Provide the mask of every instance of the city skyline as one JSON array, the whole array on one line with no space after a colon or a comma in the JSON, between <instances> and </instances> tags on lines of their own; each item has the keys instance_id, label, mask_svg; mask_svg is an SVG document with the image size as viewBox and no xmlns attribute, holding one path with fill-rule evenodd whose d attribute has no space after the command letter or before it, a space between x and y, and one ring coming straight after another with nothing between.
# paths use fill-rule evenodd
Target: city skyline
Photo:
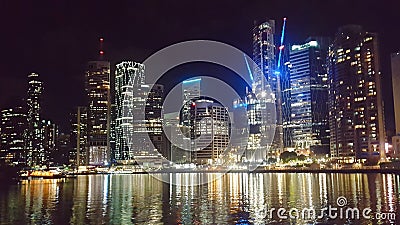
<instances>
[{"instance_id":1,"label":"city skyline","mask_svg":"<svg viewBox=\"0 0 400 225\"><path fill-rule=\"evenodd\" d=\"M366 29L362 25L352 24L336 27L334 36L310 36L298 42L294 42L302 33L294 33L288 17L259 19L256 14L250 16L255 20L245 30L252 38L237 46L246 57L246 50L250 45L252 62L245 57L244 61L251 81L246 84L241 73L223 64L216 67L228 67L222 72L205 62L219 63L212 61L186 61L183 65L177 64L162 74L155 85L145 82L154 74L153 70L162 63L145 66L146 60L129 60L142 54L134 53L121 61L115 55L112 39L108 41L106 32L97 39L97 46L84 46L93 52L87 60L79 85L67 84L74 93L66 95L77 102L83 102L68 109L69 117L60 118L64 111L63 93L56 95L61 106L50 108L51 102L44 97L47 90L51 90L56 84L44 80L40 72L28 72L27 93L21 99L25 102L27 123L25 138L26 164L31 167L53 164L51 152L57 149L58 133L70 135L70 146L69 161L79 165L101 166L119 163L131 163L139 157L145 161L163 155L167 160L171 159L172 143L167 143L163 127L163 113L170 113L166 108L174 103L170 102L163 105L164 98L169 95L172 87L182 82L183 106L179 125L191 130L192 150L199 149L193 144L202 133L192 134L196 124L191 111L196 98L204 97L199 90L204 88L219 89L207 82L202 83L201 76L220 79L233 87L240 99L236 96L228 100L228 105L223 105L231 114L237 108L245 109L248 119L248 136L244 162L277 162L284 151L294 151L299 155L309 156L318 155L340 158L346 162L368 162L377 155L381 155L377 161L385 161L391 141L396 132L393 128L393 103L388 96L392 89L381 87L390 76L386 75L383 69L388 62L394 71L391 81L396 82L397 75L395 53L391 53L391 61L386 61L380 50L382 42L377 32ZM56 107L59 113L54 118L46 115ZM6 112L20 105L17 100L12 106L3 108ZM213 118L215 107L205 110ZM79 86L83 84L84 95L79 97ZM66 64L62 71L72 68L76 64ZM224 93L217 93L217 98L224 97ZM212 153L212 161L218 161ZM210 133L214 131L198 128ZM319 29L314 29L319 33L324 33ZM4 114L5 122L8 115ZM244 132L239 129L234 132ZM202 159L203 164L207 159Z\"/></svg>"},{"instance_id":2,"label":"city skyline","mask_svg":"<svg viewBox=\"0 0 400 225\"><path fill-rule=\"evenodd\" d=\"M305 0L203 1L109 1L103 0L78 2L66 1L15 1L0 3L0 26L3 30L0 40L2 44L0 85L0 224L346 224L399 224L400 218L400 88L400 32L395 24L400 23L399 0L377 1L370 0L338 1Z\"/></svg>"},{"instance_id":3,"label":"city skyline","mask_svg":"<svg viewBox=\"0 0 400 225\"><path fill-rule=\"evenodd\" d=\"M97 58L99 48L97 40L100 36L105 38L104 51L104 57L111 60L112 68L119 61L130 59L140 62L155 51L170 44L189 39L212 39L224 41L241 49L250 55L252 51L251 42L251 30L254 20L262 21L268 18L276 20L279 32L282 17L288 17L287 37L289 43L300 43L310 35L316 35L333 36L337 28L348 23L360 24L367 30L380 34L382 72L385 83L391 83L390 64L390 54L400 49L394 37L397 31L389 32L393 28L387 24L386 20L398 20L398 16L394 12L394 7L389 7L395 2L387 2L385 6L381 5L376 5L372 2L354 2L353 5L361 8L360 12L352 12L340 3L329 3L323 6L318 4L314 5L288 2L273 6L265 11L260 9L266 3L258 2L251 4L240 2L227 8L222 7L224 2L213 5L201 5L200 9L207 9L205 17L197 14L187 17L187 21L179 21L180 16L173 16L160 11L160 7L152 7L158 4L146 3L126 4L126 10L139 6L148 9L154 9L154 14L165 14L170 26L156 26L157 20L144 16L152 26L146 27L139 25L143 30L139 35L133 36L131 31L125 33L116 29L129 21L138 24L140 20L127 15L126 21L122 19L117 20L106 16L87 31L82 31L82 25L91 24L93 19L89 19L89 15L83 15L79 9L73 9L69 12L71 5L62 3L48 6L56 15L32 5L32 9L37 9L35 14L29 12L18 14L22 18L16 18L15 25L28 26L30 22L23 18L33 17L32 23L42 22L37 31L33 29L32 33L41 32L19 43L18 48L4 48L4 54L9 56L3 60L5 66L0 89L1 94L7 97L0 100L0 108L12 107L13 103L25 97L25 74L35 71L40 74L47 88L44 93L44 115L60 125L61 130L66 131L67 124L64 120L75 106L84 105L83 73L86 62ZM394 129L393 110L391 103L391 88L384 89L385 109L388 129ZM148 27L168 29L163 38L156 42L146 39L147 34L151 35L154 31ZM10 40L17 35L12 27L8 35L1 36L5 41L9 40L12 46L16 46L16 41L21 39ZM313 13L304 17L299 14L302 10L317 11L316 9L325 9L325 14ZM105 10L107 5L97 4L91 15L97 15ZM181 12L183 16L193 9L189 8L185 11L185 5L178 4L174 10ZM338 9L345 10L342 17L338 18L333 16ZM171 85L166 77L163 81L167 92ZM101 21L115 25L107 29L101 25ZM52 22L41 21L45 18L55 17L59 19ZM181 27L187 27L184 32L171 32ZM371 13L372 8L385 7L385 10L377 10ZM71 13L76 10L76 18L71 20ZM14 59L17 53L21 53L19 61ZM55 31L52 27L62 24L67 26L59 26ZM18 66L12 66L17 61L23 63ZM78 40L74 35L81 30ZM115 14L115 8L110 7L111 12ZM17 4L4 7L15 8ZM307 26L311 21L316 22L311 26ZM237 12L233 17L230 12ZM85 4L83 8L91 6ZM61 83L70 85L57 85ZM5 28L10 28L10 23ZM64 66L59 66L60 61ZM61 106L57 101L62 101ZM317 22L318 17L322 20ZM221 29L223 23L225 28ZM8 88L13 85L13 89ZM72 89L67 87L77 87Z\"/></svg>"}]
</instances>

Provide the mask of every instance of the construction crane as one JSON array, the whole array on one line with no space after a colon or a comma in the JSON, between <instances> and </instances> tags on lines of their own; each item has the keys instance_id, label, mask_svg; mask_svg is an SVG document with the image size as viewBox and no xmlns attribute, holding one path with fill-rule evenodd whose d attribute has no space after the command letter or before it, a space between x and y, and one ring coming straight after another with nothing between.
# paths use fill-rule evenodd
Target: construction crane
<instances>
[{"instance_id":1,"label":"construction crane","mask_svg":"<svg viewBox=\"0 0 400 225\"><path fill-rule=\"evenodd\" d=\"M286 23L287 18L285 17L283 20L282 34L281 35L280 44L279 49L278 62L277 68L280 73L280 69L282 62L281 62L282 60L282 53L284 49L284 39Z\"/></svg>"}]
</instances>

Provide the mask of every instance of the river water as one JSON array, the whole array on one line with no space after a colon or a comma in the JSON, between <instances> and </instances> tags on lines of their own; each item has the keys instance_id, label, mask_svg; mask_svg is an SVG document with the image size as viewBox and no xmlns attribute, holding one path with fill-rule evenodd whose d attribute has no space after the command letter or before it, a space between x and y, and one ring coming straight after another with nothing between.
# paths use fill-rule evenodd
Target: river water
<instances>
[{"instance_id":1,"label":"river water","mask_svg":"<svg viewBox=\"0 0 400 225\"><path fill-rule=\"evenodd\" d=\"M400 224L396 219L400 219L399 201L400 185L400 176L391 174L291 173L240 173L218 174L145 174L87 175L74 178L24 181L18 184L0 185L0 224L145 224L341 224ZM196 186L198 180L207 181ZM166 183L159 180L169 180L174 182Z\"/></svg>"}]
</instances>

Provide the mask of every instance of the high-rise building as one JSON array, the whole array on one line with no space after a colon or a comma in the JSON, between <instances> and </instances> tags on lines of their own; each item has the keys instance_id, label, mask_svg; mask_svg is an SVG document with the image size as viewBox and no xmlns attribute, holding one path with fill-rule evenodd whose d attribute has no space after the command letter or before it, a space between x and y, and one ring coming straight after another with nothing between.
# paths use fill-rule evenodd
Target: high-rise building
<instances>
[{"instance_id":1,"label":"high-rise building","mask_svg":"<svg viewBox=\"0 0 400 225\"><path fill-rule=\"evenodd\" d=\"M0 126L1 133L0 136L0 160L4 161L6 164L13 165L26 165L26 155L25 146L27 122L27 118L26 113L22 107L14 107L16 108L5 109L1 111Z\"/></svg>"},{"instance_id":2,"label":"high-rise building","mask_svg":"<svg viewBox=\"0 0 400 225\"><path fill-rule=\"evenodd\" d=\"M117 110L116 97L116 86L115 71L114 73L110 73L110 96L109 100L110 104L109 121L109 128L108 137L110 157L110 161L111 165L116 163L114 155L114 153L116 149L116 114Z\"/></svg>"},{"instance_id":3,"label":"high-rise building","mask_svg":"<svg viewBox=\"0 0 400 225\"><path fill-rule=\"evenodd\" d=\"M45 158L43 162L43 164L48 165L50 166L55 164L55 162L54 157L57 151L56 144L57 144L58 132L58 128L55 124L48 120L42 120L42 129L43 145Z\"/></svg>"},{"instance_id":4,"label":"high-rise building","mask_svg":"<svg viewBox=\"0 0 400 225\"><path fill-rule=\"evenodd\" d=\"M219 164L224 162L224 152L229 144L230 126L228 109L215 101L206 99L199 99L192 102L190 112L192 125L190 128L192 143L192 161L198 164Z\"/></svg>"},{"instance_id":5,"label":"high-rise building","mask_svg":"<svg viewBox=\"0 0 400 225\"><path fill-rule=\"evenodd\" d=\"M391 62L392 78L393 98L394 103L395 119L395 124L396 134L400 135L400 88L396 86L400 83L400 53L393 53L391 56Z\"/></svg>"},{"instance_id":6,"label":"high-rise building","mask_svg":"<svg viewBox=\"0 0 400 225\"><path fill-rule=\"evenodd\" d=\"M231 137L230 143L231 147L230 151L235 159L236 162L241 162L248 161L255 153L248 149L252 146L247 145L254 142L249 142L249 130L246 128L249 124L249 120L248 116L251 112L249 109L253 106L248 107L248 103L251 104L248 98L249 92L247 87L246 90L247 95L244 99L240 98L233 100L233 108L231 111Z\"/></svg>"},{"instance_id":7,"label":"high-rise building","mask_svg":"<svg viewBox=\"0 0 400 225\"><path fill-rule=\"evenodd\" d=\"M383 107L381 91L381 74L379 64L379 56L377 34L366 32L359 25L347 25L339 29L329 50L328 61L329 91L329 119L331 136L330 141L330 148L331 156L344 161L352 161L357 160L363 162L366 158L370 162L381 160L385 160L385 137Z\"/></svg>"},{"instance_id":8,"label":"high-rise building","mask_svg":"<svg viewBox=\"0 0 400 225\"><path fill-rule=\"evenodd\" d=\"M148 94L145 109L145 116L147 132L154 146L160 154L161 153L166 159L170 160L171 157L169 149L167 149L167 144L166 137L163 131L162 126L163 122L162 113L162 108L164 96L164 86L159 84L154 84L152 88Z\"/></svg>"},{"instance_id":9,"label":"high-rise building","mask_svg":"<svg viewBox=\"0 0 400 225\"><path fill-rule=\"evenodd\" d=\"M107 61L89 61L85 76L86 78L86 90L88 101L87 115L88 115L87 121L88 135L88 164L93 165L106 165L110 162L109 143L108 135L109 131L110 115L110 63Z\"/></svg>"},{"instance_id":10,"label":"high-rise building","mask_svg":"<svg viewBox=\"0 0 400 225\"><path fill-rule=\"evenodd\" d=\"M400 83L400 53L393 53L391 56L392 81L393 93L394 108L395 114L395 126L396 132L395 130L396 135L392 137L392 143L395 157L398 158L400 157L400 88L396 86Z\"/></svg>"},{"instance_id":11,"label":"high-rise building","mask_svg":"<svg viewBox=\"0 0 400 225\"><path fill-rule=\"evenodd\" d=\"M138 105L140 99L137 99L138 92L133 90L138 90L140 86L144 84L145 79L144 74L145 65L132 61L125 61L116 65L115 78L115 94L116 92L115 101L116 108L115 129L116 146L113 155L114 159L119 162L134 160L133 146L132 139L128 136L133 135L134 123L134 111L133 113L134 104Z\"/></svg>"},{"instance_id":12,"label":"high-rise building","mask_svg":"<svg viewBox=\"0 0 400 225\"><path fill-rule=\"evenodd\" d=\"M282 119L283 141L283 145L285 150L290 150L293 145L293 135L292 137L293 130L291 126L291 100L290 96L291 94L290 71L290 47L286 48L283 48L282 53L282 62L280 70L279 68L281 86L282 100ZM289 44L286 45L289 46Z\"/></svg>"},{"instance_id":13,"label":"high-rise building","mask_svg":"<svg viewBox=\"0 0 400 225\"><path fill-rule=\"evenodd\" d=\"M182 82L182 88L183 106L181 112L181 125L188 126L190 126L190 112L192 101L199 98L201 94L201 78L191 78L193 79L188 79Z\"/></svg>"},{"instance_id":14,"label":"high-rise building","mask_svg":"<svg viewBox=\"0 0 400 225\"><path fill-rule=\"evenodd\" d=\"M71 164L69 160L70 160L71 144L70 140L71 140L70 134L60 133L57 136L56 146L56 150L53 155L52 159L54 160L55 165L66 165Z\"/></svg>"},{"instance_id":15,"label":"high-rise building","mask_svg":"<svg viewBox=\"0 0 400 225\"><path fill-rule=\"evenodd\" d=\"M166 141L167 146L166 149L170 151L170 160L175 163L187 163L191 162L190 145L191 145L190 134L190 127L186 126L180 124L180 119L179 112L175 112L173 113L169 113L163 114L164 133L171 139ZM186 136L183 134L188 134Z\"/></svg>"},{"instance_id":16,"label":"high-rise building","mask_svg":"<svg viewBox=\"0 0 400 225\"><path fill-rule=\"evenodd\" d=\"M70 122L71 126L70 139L71 150L69 154L69 164L76 166L84 166L88 164L88 120L87 122L88 116L87 107L77 107L76 111L70 114Z\"/></svg>"},{"instance_id":17,"label":"high-rise building","mask_svg":"<svg viewBox=\"0 0 400 225\"><path fill-rule=\"evenodd\" d=\"M28 81L27 104L27 120L28 124L27 135L27 147L26 145L27 154L26 158L28 166L41 166L45 160L45 154L43 146L43 142L41 128L41 103L43 88L43 82L39 79L39 75L35 73L28 74Z\"/></svg>"},{"instance_id":18,"label":"high-rise building","mask_svg":"<svg viewBox=\"0 0 400 225\"><path fill-rule=\"evenodd\" d=\"M113 98L110 110L110 120L109 137L110 155L110 159L112 164L114 164L116 163L114 154L116 151L116 114L117 106L115 103L115 90L114 90L112 96L113 94L112 100ZM112 89L116 89L114 84L111 88Z\"/></svg>"},{"instance_id":19,"label":"high-rise building","mask_svg":"<svg viewBox=\"0 0 400 225\"><path fill-rule=\"evenodd\" d=\"M132 113L133 117L132 124L132 132L124 134L125 140L127 140L129 148L129 158L133 158L135 162L139 164L154 165L162 163L162 149L158 149L155 145L159 145L163 138L163 134L158 132L162 124L162 120L156 119L157 115L161 113L159 107L163 104L158 102L161 99L150 99L151 95L157 98L158 94L149 94L152 91L150 85L144 84L139 85L133 85L132 99L131 104L128 108L129 113ZM156 108L149 110L145 110L150 104ZM152 125L150 121L156 122ZM152 86L156 87L157 85Z\"/></svg>"},{"instance_id":20,"label":"high-rise building","mask_svg":"<svg viewBox=\"0 0 400 225\"><path fill-rule=\"evenodd\" d=\"M267 150L262 156L252 157L251 161L256 161L260 162L268 158L275 158L282 151L283 147L282 109L281 85L279 73L276 70L275 47L274 39L275 27L275 20L271 20L258 24L256 22L253 32L253 60L261 71L257 69L254 71L252 89L253 94L252 99L256 101L250 104L250 109L257 113L249 113L249 121L250 129L249 146L248 151L253 151L260 152ZM270 113L269 108L275 103L275 113ZM257 115L260 119L251 118L252 115ZM269 139L272 139L272 144L267 143Z\"/></svg>"},{"instance_id":21,"label":"high-rise building","mask_svg":"<svg viewBox=\"0 0 400 225\"><path fill-rule=\"evenodd\" d=\"M291 132L291 136L292 146L301 154L309 155L310 153L325 154L329 154L329 134L328 111L328 78L326 61L329 44L329 39L320 37L311 37L307 39L305 44L299 45L292 45L290 52L290 73L289 77L290 81L290 120L289 125Z\"/></svg>"}]
</instances>

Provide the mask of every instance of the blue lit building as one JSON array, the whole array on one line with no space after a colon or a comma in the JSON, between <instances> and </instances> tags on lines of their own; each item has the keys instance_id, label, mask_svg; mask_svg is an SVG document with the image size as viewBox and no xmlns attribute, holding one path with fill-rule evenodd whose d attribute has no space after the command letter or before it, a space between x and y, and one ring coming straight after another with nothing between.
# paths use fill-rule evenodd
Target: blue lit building
<instances>
[{"instance_id":1,"label":"blue lit building","mask_svg":"<svg viewBox=\"0 0 400 225\"><path fill-rule=\"evenodd\" d=\"M298 153L307 155L311 153L322 154L329 154L329 135L328 112L328 80L326 60L329 43L329 38L317 37L311 37L306 40L306 43L299 45L292 45L290 51L290 65L289 63L290 75L288 76L290 83L290 90L288 94L285 98L289 96L290 112L289 122L286 127L290 132L291 147L297 150Z\"/></svg>"},{"instance_id":2,"label":"blue lit building","mask_svg":"<svg viewBox=\"0 0 400 225\"><path fill-rule=\"evenodd\" d=\"M181 125L186 126L190 126L190 109L192 102L196 99L200 98L201 90L201 78L191 78L193 79L188 79L182 82L182 88L183 106L181 112L180 120Z\"/></svg>"},{"instance_id":3,"label":"blue lit building","mask_svg":"<svg viewBox=\"0 0 400 225\"><path fill-rule=\"evenodd\" d=\"M248 104L249 114L249 124L251 128L249 142L247 151L259 152L264 149L265 153L263 156L253 156L251 161L261 162L267 158L276 158L283 149L282 109L282 100L280 82L280 77L276 70L275 44L274 40L275 28L275 20L269 20L259 24L255 23L253 31L253 60L261 71L254 70L253 77L252 91L254 95L251 99L258 99L252 104ZM269 109L275 103L275 113L271 113ZM272 144L268 144L268 139L272 139ZM260 118L252 118L252 116L257 116Z\"/></svg>"}]
</instances>

